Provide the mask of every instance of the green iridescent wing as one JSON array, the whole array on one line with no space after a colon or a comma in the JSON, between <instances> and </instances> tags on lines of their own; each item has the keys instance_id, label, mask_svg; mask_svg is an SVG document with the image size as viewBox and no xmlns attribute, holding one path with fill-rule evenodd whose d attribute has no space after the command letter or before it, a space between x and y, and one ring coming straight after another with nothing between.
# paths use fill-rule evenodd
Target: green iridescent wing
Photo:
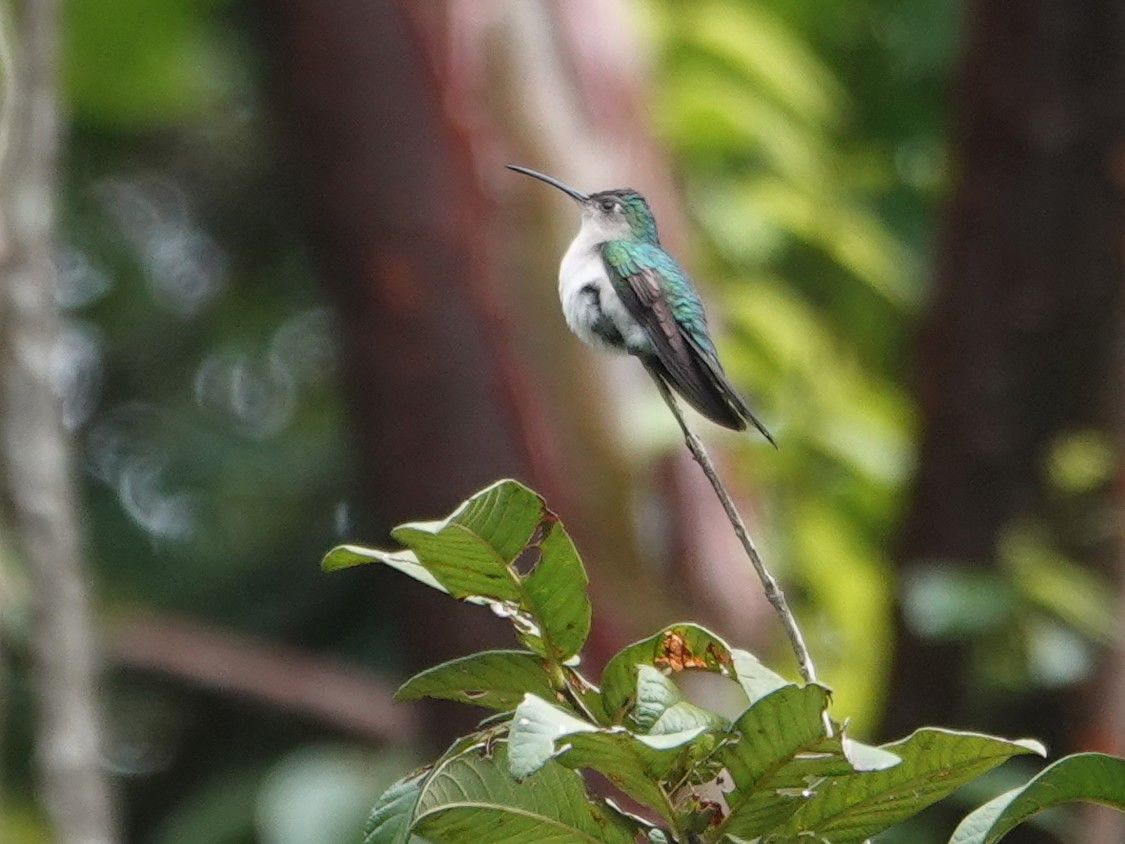
<instances>
[{"instance_id":1,"label":"green iridescent wing","mask_svg":"<svg viewBox=\"0 0 1125 844\"><path fill-rule=\"evenodd\" d=\"M700 413L718 424L737 430L744 430L749 422L755 425L772 444L773 439L729 382L723 370L710 337L702 303L689 278L675 260L657 244L638 241L610 241L602 245L602 256L610 279L627 310L645 330L653 346L654 357L645 362Z\"/></svg>"}]
</instances>

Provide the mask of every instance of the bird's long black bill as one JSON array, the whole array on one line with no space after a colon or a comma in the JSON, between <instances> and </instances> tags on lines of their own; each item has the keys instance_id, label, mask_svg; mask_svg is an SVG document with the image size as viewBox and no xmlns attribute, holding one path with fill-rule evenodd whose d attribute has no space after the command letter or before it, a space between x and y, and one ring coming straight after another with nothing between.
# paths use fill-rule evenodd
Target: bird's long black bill
<instances>
[{"instance_id":1,"label":"bird's long black bill","mask_svg":"<svg viewBox=\"0 0 1125 844\"><path fill-rule=\"evenodd\" d=\"M531 169L516 165L508 164L507 168L516 172L530 176L551 185L564 192L579 202L585 202L589 199L589 195L577 190L554 178L545 174Z\"/></svg>"}]
</instances>

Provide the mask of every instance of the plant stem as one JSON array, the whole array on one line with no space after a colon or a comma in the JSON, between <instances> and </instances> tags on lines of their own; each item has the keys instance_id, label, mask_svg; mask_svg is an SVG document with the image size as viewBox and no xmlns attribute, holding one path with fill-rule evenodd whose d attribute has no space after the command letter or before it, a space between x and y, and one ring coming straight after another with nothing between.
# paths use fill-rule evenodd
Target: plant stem
<instances>
[{"instance_id":1,"label":"plant stem","mask_svg":"<svg viewBox=\"0 0 1125 844\"><path fill-rule=\"evenodd\" d=\"M551 660L548 664L547 670L554 688L559 692L567 694L576 707L586 718L592 724L600 724L599 720L590 709L583 698L580 689L576 687L577 683L589 685L575 670L571 672L577 679L572 681L565 668L561 663Z\"/></svg>"},{"instance_id":2,"label":"plant stem","mask_svg":"<svg viewBox=\"0 0 1125 844\"><path fill-rule=\"evenodd\" d=\"M814 665L798 625L776 580L767 569L731 497L724 486L702 443L688 425L676 398L659 374L649 370L665 402L675 417L683 433L687 447L711 484L746 554L761 582L767 599L777 614L793 649L801 676L808 683L816 682L817 678Z\"/></svg>"}]
</instances>

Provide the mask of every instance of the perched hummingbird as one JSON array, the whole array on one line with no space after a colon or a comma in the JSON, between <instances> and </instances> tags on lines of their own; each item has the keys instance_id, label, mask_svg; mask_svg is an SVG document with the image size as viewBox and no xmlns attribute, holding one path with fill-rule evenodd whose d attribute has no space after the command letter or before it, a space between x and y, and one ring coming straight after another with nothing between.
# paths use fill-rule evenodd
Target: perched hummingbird
<instances>
[{"instance_id":1,"label":"perched hummingbird","mask_svg":"<svg viewBox=\"0 0 1125 844\"><path fill-rule=\"evenodd\" d=\"M581 206L581 227L562 259L559 272L559 291L566 323L579 338L592 347L638 356L653 376L671 387L704 416L722 426L741 431L751 422L773 446L776 442L727 379L710 336L702 302L687 273L660 244L655 219L643 195L627 187L587 195L547 175L524 167L508 164L508 168L548 183L572 197Z\"/></svg>"}]
</instances>

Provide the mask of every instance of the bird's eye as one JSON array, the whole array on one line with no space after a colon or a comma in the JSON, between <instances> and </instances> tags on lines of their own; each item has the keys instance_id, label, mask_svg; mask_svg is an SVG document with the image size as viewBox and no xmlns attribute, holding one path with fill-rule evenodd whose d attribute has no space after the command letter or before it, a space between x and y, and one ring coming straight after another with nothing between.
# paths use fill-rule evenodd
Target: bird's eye
<instances>
[{"instance_id":1,"label":"bird's eye","mask_svg":"<svg viewBox=\"0 0 1125 844\"><path fill-rule=\"evenodd\" d=\"M603 199L600 203L600 207L603 211L608 212L612 212L616 206L615 200L610 199Z\"/></svg>"}]
</instances>

